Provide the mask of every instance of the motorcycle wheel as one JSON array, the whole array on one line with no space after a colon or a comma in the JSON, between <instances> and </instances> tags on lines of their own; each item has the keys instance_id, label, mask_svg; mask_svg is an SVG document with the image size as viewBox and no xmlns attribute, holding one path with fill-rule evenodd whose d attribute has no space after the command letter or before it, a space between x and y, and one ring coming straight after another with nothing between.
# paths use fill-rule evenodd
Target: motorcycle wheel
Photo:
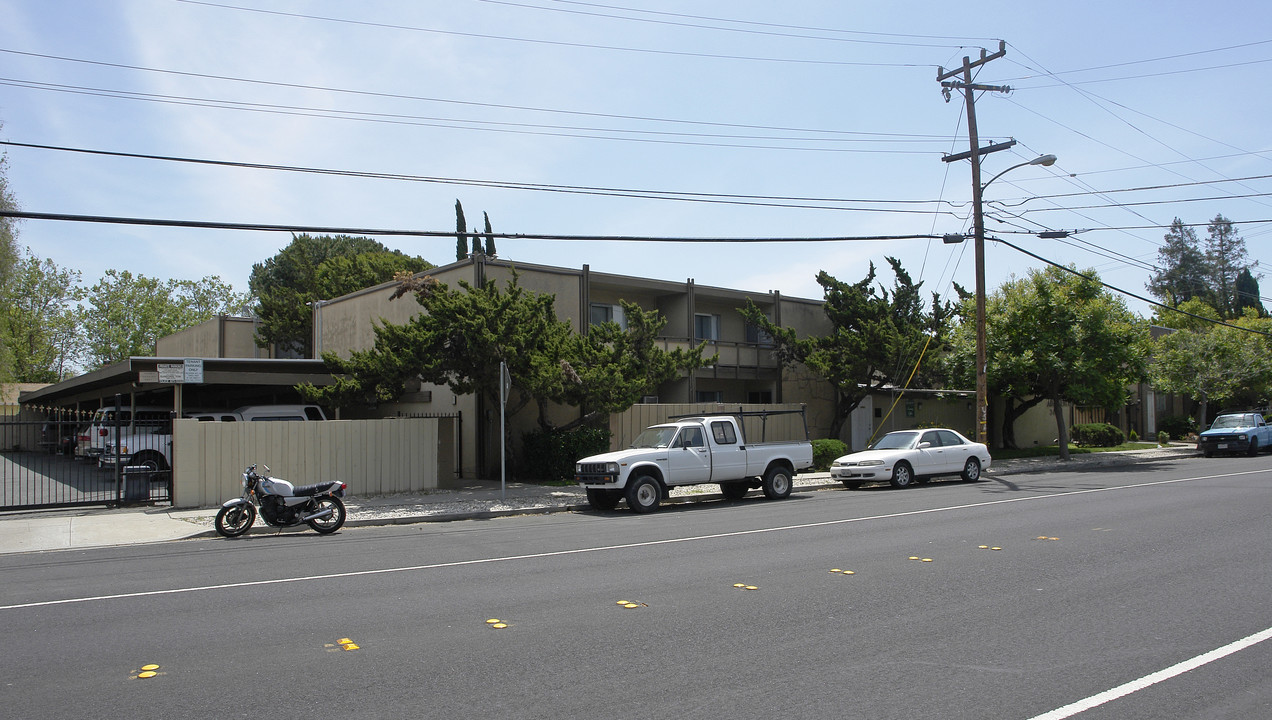
<instances>
[{"instance_id":1,"label":"motorcycle wheel","mask_svg":"<svg viewBox=\"0 0 1272 720\"><path fill-rule=\"evenodd\" d=\"M340 499L334 496L325 496L316 501L312 512L322 512L328 509L332 509L332 515L308 521L308 525L317 532L321 534L329 534L335 532L343 526L346 518L346 512L345 507Z\"/></svg>"},{"instance_id":2,"label":"motorcycle wheel","mask_svg":"<svg viewBox=\"0 0 1272 720\"><path fill-rule=\"evenodd\" d=\"M246 533L254 523L256 515L255 507L249 504L221 508L216 517L214 525L218 534L228 538L237 537Z\"/></svg>"}]
</instances>

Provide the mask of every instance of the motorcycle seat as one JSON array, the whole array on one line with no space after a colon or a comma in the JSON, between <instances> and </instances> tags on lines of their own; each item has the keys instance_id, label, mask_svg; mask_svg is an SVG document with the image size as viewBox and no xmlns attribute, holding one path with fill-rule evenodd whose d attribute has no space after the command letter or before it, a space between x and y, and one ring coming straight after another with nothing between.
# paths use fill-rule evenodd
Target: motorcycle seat
<instances>
[{"instance_id":1,"label":"motorcycle seat","mask_svg":"<svg viewBox=\"0 0 1272 720\"><path fill-rule=\"evenodd\" d=\"M322 492L334 489L339 487L340 483L334 481L294 487L292 492L293 496L313 496Z\"/></svg>"}]
</instances>

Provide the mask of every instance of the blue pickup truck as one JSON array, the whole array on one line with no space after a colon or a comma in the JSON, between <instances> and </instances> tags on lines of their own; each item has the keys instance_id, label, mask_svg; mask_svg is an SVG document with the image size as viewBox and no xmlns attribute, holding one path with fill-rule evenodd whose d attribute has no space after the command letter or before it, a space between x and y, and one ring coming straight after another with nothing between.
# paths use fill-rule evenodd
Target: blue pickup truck
<instances>
[{"instance_id":1,"label":"blue pickup truck","mask_svg":"<svg viewBox=\"0 0 1272 720\"><path fill-rule=\"evenodd\" d=\"M1262 414L1251 412L1224 413L1217 417L1210 428L1199 435L1198 448L1205 457L1211 457L1216 453L1243 453L1253 456L1262 450L1272 450L1272 428L1267 425Z\"/></svg>"}]
</instances>

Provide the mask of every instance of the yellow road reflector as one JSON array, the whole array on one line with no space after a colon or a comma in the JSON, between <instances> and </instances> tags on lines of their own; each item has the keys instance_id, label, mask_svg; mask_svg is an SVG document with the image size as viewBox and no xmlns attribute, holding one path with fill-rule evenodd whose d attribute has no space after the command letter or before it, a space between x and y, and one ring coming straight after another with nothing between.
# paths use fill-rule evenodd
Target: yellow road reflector
<instances>
[{"instance_id":1,"label":"yellow road reflector","mask_svg":"<svg viewBox=\"0 0 1272 720\"><path fill-rule=\"evenodd\" d=\"M981 549L989 549L989 546L985 545L979 545L978 548Z\"/></svg>"},{"instance_id":2,"label":"yellow road reflector","mask_svg":"<svg viewBox=\"0 0 1272 720\"><path fill-rule=\"evenodd\" d=\"M1050 541L1056 541L1060 539L1057 537L1048 537L1050 538L1046 538Z\"/></svg>"},{"instance_id":3,"label":"yellow road reflector","mask_svg":"<svg viewBox=\"0 0 1272 720\"><path fill-rule=\"evenodd\" d=\"M844 570L842 575L854 575L855 571L848 570Z\"/></svg>"},{"instance_id":4,"label":"yellow road reflector","mask_svg":"<svg viewBox=\"0 0 1272 720\"><path fill-rule=\"evenodd\" d=\"M1048 539L1048 536L1038 536L1037 539L1041 540L1045 540Z\"/></svg>"},{"instance_id":5,"label":"yellow road reflector","mask_svg":"<svg viewBox=\"0 0 1272 720\"><path fill-rule=\"evenodd\" d=\"M617 601L618 606L619 605L624 605L629 604L630 601L626 600L621 600Z\"/></svg>"},{"instance_id":6,"label":"yellow road reflector","mask_svg":"<svg viewBox=\"0 0 1272 720\"><path fill-rule=\"evenodd\" d=\"M1000 551L1003 549L1000 547L996 547L998 546L991 548L991 550L996 551Z\"/></svg>"},{"instance_id":7,"label":"yellow road reflector","mask_svg":"<svg viewBox=\"0 0 1272 720\"><path fill-rule=\"evenodd\" d=\"M499 622L500 623L495 623L491 625L492 628L499 629L507 628L509 626L505 623Z\"/></svg>"},{"instance_id":8,"label":"yellow road reflector","mask_svg":"<svg viewBox=\"0 0 1272 720\"><path fill-rule=\"evenodd\" d=\"M736 583L732 586L738 588L744 588L746 587L744 583Z\"/></svg>"},{"instance_id":9,"label":"yellow road reflector","mask_svg":"<svg viewBox=\"0 0 1272 720\"><path fill-rule=\"evenodd\" d=\"M931 558L924 558L920 561L925 562L931 562L934 560Z\"/></svg>"},{"instance_id":10,"label":"yellow road reflector","mask_svg":"<svg viewBox=\"0 0 1272 720\"><path fill-rule=\"evenodd\" d=\"M496 624L502 622L498 619L494 618L484 621L488 624Z\"/></svg>"},{"instance_id":11,"label":"yellow road reflector","mask_svg":"<svg viewBox=\"0 0 1272 720\"><path fill-rule=\"evenodd\" d=\"M351 651L360 649L360 646L351 642L352 643L346 643L342 645L342 648L347 651Z\"/></svg>"},{"instance_id":12,"label":"yellow road reflector","mask_svg":"<svg viewBox=\"0 0 1272 720\"><path fill-rule=\"evenodd\" d=\"M344 645L350 644L354 641L348 638L342 638L337 641L337 644Z\"/></svg>"},{"instance_id":13,"label":"yellow road reflector","mask_svg":"<svg viewBox=\"0 0 1272 720\"><path fill-rule=\"evenodd\" d=\"M744 587L747 590L758 590L758 586L749 585Z\"/></svg>"},{"instance_id":14,"label":"yellow road reflector","mask_svg":"<svg viewBox=\"0 0 1272 720\"><path fill-rule=\"evenodd\" d=\"M912 560L918 560L921 559L917 556L911 556L907 559Z\"/></svg>"},{"instance_id":15,"label":"yellow road reflector","mask_svg":"<svg viewBox=\"0 0 1272 720\"><path fill-rule=\"evenodd\" d=\"M143 671L154 671L159 670L160 666L156 664L147 664L140 669Z\"/></svg>"},{"instance_id":16,"label":"yellow road reflector","mask_svg":"<svg viewBox=\"0 0 1272 720\"><path fill-rule=\"evenodd\" d=\"M623 606L623 607L627 609L632 609L641 607L641 605L636 603L628 603Z\"/></svg>"},{"instance_id":17,"label":"yellow road reflector","mask_svg":"<svg viewBox=\"0 0 1272 720\"><path fill-rule=\"evenodd\" d=\"M146 671L139 673L137 677L140 679L146 679L156 677L157 673L153 671Z\"/></svg>"},{"instance_id":18,"label":"yellow road reflector","mask_svg":"<svg viewBox=\"0 0 1272 720\"><path fill-rule=\"evenodd\" d=\"M841 569L835 568L837 569L832 569L828 572L833 573L841 573L842 571Z\"/></svg>"}]
</instances>

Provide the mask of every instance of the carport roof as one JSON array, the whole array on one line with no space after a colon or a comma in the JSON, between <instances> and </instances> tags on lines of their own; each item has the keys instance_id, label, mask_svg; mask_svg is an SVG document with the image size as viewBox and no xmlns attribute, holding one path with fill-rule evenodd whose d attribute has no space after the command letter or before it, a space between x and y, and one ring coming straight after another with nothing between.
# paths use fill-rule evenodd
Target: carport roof
<instances>
[{"instance_id":1,"label":"carport roof","mask_svg":"<svg viewBox=\"0 0 1272 720\"><path fill-rule=\"evenodd\" d=\"M141 382L142 372L157 373L160 364L182 363L188 358L176 357L130 357L126 361L90 372L34 391L22 393L18 402L25 404L63 405L88 400L97 401L117 393L126 394L165 389L172 385L155 382ZM234 358L202 358L205 384L269 387L274 386L293 386L303 383L326 385L332 383L332 376L321 359Z\"/></svg>"}]
</instances>

